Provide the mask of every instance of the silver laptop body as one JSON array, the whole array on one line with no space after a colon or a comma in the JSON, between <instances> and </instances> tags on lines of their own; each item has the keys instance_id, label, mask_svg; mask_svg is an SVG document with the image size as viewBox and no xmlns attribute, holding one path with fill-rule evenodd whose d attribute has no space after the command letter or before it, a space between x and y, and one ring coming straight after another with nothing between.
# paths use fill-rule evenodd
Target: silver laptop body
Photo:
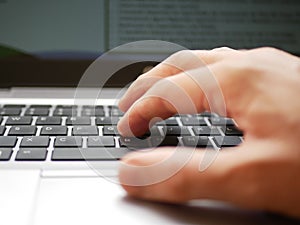
<instances>
[{"instance_id":1,"label":"silver laptop body","mask_svg":"<svg viewBox=\"0 0 300 225\"><path fill-rule=\"evenodd\" d=\"M92 135L82 135L81 148L89 148L89 138L97 136L105 136L105 125L97 122L98 117L111 117L113 112L117 113L114 117L122 116L115 106L130 83L140 74L160 62L173 52L184 48L197 49L209 49L221 46L230 46L236 48L249 48L270 45L281 48L296 54L300 52L299 23L281 16L287 13L291 16L299 16L300 4L295 1L273 1L272 6L266 1L261 2L213 1L130 1L116 0L40 1L30 0L24 1L0 0L0 104L2 137L16 137L14 144L0 146L0 174L0 223L6 225L89 224L218 224L296 224L297 221L259 211L249 211L225 203L206 200L195 201L182 205L174 205L146 202L128 197L118 183L117 176L119 161L115 155L98 156L92 160L78 160L78 154L72 158L54 157L58 136L63 147L66 137L74 137L74 127L87 125L68 123L69 117L75 117L83 113L93 121L90 125L96 127L96 133ZM49 136L49 141L39 156L35 153L30 138ZM141 40L151 40L150 44L137 49L135 45L128 45L116 54L106 54L122 44ZM54 117L55 115L61 118L59 124L43 124L43 117ZM53 126L63 126L67 129L55 135L43 135L53 131ZM120 138L116 134L112 139L116 148L122 148ZM35 126L33 134L29 131L19 126ZM175 42L175 46L166 44L161 48L160 39L164 43ZM46 109L36 114L32 108ZM25 117L30 117L30 121L20 122ZM96 65L95 70L89 71L92 65ZM92 114L89 114L89 106L92 106ZM277 21L270 24L272 18ZM171 15L177 15L177 20Z\"/></svg>"}]
</instances>

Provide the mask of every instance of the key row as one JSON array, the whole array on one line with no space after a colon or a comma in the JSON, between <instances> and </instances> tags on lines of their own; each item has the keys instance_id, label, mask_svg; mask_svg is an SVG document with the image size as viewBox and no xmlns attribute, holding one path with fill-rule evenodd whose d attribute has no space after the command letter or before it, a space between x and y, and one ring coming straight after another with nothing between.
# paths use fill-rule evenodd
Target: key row
<instances>
[{"instance_id":1,"label":"key row","mask_svg":"<svg viewBox=\"0 0 300 225\"><path fill-rule=\"evenodd\" d=\"M57 137L55 140L54 149L52 155L52 160L85 160L118 159L122 157L128 152L132 150L162 146L176 146L180 144L178 138L173 136L159 137L150 137L146 139L128 138L121 137L119 141L120 148L115 148L115 139L112 137L101 137L97 136L95 137L89 137L87 141L89 148L82 148L82 138L78 137ZM47 147L50 141L49 137L26 137L22 139L19 150L17 151L16 160L45 160L48 152ZM225 137L219 136L212 139L204 136L200 137L192 136L182 137L182 145L188 147L213 147L213 141L217 147L233 147L239 145L241 141L240 137L234 136L229 136ZM14 149L6 147L0 147L0 160L5 161L10 160ZM17 140L10 137L12 141L16 142Z\"/></svg>"},{"instance_id":2,"label":"key row","mask_svg":"<svg viewBox=\"0 0 300 225\"><path fill-rule=\"evenodd\" d=\"M24 113L22 113L22 108L26 107L18 107L16 104L15 106L7 107L0 108L0 115L15 116L20 115L21 113L25 115L26 116L47 116L50 114L54 116L68 116L77 115L79 111L81 116L105 116L107 111L108 115L113 116L123 116L124 113L117 108L115 107L107 107L107 110L102 106L95 106L97 107L89 106L84 106L80 108L77 107L79 106L56 106L54 109L50 110L50 108L53 108L49 105L50 107L44 106L31 106L28 108L24 109Z\"/></svg>"},{"instance_id":3,"label":"key row","mask_svg":"<svg viewBox=\"0 0 300 225\"><path fill-rule=\"evenodd\" d=\"M191 130L195 135L200 136L222 136L221 130L227 136L242 136L242 132L236 128L231 126L227 127L219 127L197 126L192 127L182 126L167 126L163 127L157 126L153 126L149 131L145 133L145 136L158 136L162 135L173 136L187 136L192 135ZM111 126L105 125L100 127L96 126L75 126L71 127L63 126L42 126L39 135L43 136L44 135L49 136L66 135L70 132L71 135L76 136L94 136L102 134L103 135L120 135L118 131L117 126ZM36 126L11 126L8 132L8 136L32 136L37 135L37 130L38 130ZM4 135L4 134L8 128L4 126L0 126L0 135ZM161 128L162 133L161 133L159 128Z\"/></svg>"},{"instance_id":4,"label":"key row","mask_svg":"<svg viewBox=\"0 0 300 225\"><path fill-rule=\"evenodd\" d=\"M0 106L0 115L19 115L25 109L25 115L34 115L39 116L39 115L43 116L47 115L50 109L54 110L54 115L56 114L59 116L63 115L68 116L72 115L79 110L88 116L100 114L102 115L105 110L108 110L108 114L112 116L122 116L123 114L116 105L80 105L82 106L76 105L31 105L27 106L23 104L21 105L6 105ZM214 113L207 112L203 112L198 114L199 116L206 117L218 117L218 115Z\"/></svg>"},{"instance_id":5,"label":"key row","mask_svg":"<svg viewBox=\"0 0 300 225\"><path fill-rule=\"evenodd\" d=\"M120 137L116 139L114 136L91 136L86 138L86 147L112 147L119 146L123 147L142 148L146 148L158 146L176 146L181 143L179 143L179 138L176 136L158 136L138 138L136 137ZM50 137L46 136L32 136L28 137L23 137L20 143L19 147L32 147L30 148L39 147L49 147ZM53 145L55 147L83 147L83 137L65 136L56 136ZM211 139L207 136L184 136L181 137L183 145L188 146L206 147L207 145L212 146ZM218 147L224 147L234 146L240 143L241 139L239 136L216 136L212 138ZM7 147L15 148L18 138L15 136L9 136L7 137L0 137L0 148ZM118 140L120 144L116 145L116 140Z\"/></svg>"},{"instance_id":6,"label":"key row","mask_svg":"<svg viewBox=\"0 0 300 225\"><path fill-rule=\"evenodd\" d=\"M177 126L181 123L186 126L193 126L197 125L202 126L208 126L208 122L214 126L235 126L235 122L231 119L218 117L211 118L207 121L204 117L193 117L184 116L180 117L172 117L165 120L157 123L157 125ZM67 117L65 124L68 125L89 125L93 124L100 125L116 125L121 117L116 116L108 117L95 117L97 118L84 116L82 117ZM34 119L30 116L9 116L4 124L9 125L31 125ZM62 117L56 116L49 117L47 116L41 116L36 119L35 125L62 125ZM0 117L0 122L2 122L3 117Z\"/></svg>"},{"instance_id":7,"label":"key row","mask_svg":"<svg viewBox=\"0 0 300 225\"><path fill-rule=\"evenodd\" d=\"M126 154L131 151L127 148L95 148L91 149L73 148L61 148L61 149L53 151L51 159L54 161L87 160L118 160L122 158ZM45 161L49 151L45 148L34 148L36 149L21 148L17 152L15 159L17 161ZM4 148L0 148L0 161L9 161L13 153L13 149Z\"/></svg>"},{"instance_id":8,"label":"key row","mask_svg":"<svg viewBox=\"0 0 300 225\"><path fill-rule=\"evenodd\" d=\"M75 109L80 107L85 108L91 108L100 109L104 109L105 106L103 105L80 105L82 106L76 105L30 105L26 106L25 104L8 104L1 106L0 109L5 108L12 108L16 109L16 108L20 109L28 107L27 108L62 108L68 109L73 108ZM105 105L110 109L117 109L119 108L115 105Z\"/></svg>"}]
</instances>

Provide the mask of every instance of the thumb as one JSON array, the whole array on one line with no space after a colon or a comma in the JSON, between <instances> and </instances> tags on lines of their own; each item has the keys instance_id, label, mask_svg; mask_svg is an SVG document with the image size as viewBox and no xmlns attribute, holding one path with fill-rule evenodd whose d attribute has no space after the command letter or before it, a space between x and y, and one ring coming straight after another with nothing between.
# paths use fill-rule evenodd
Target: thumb
<instances>
[{"instance_id":1,"label":"thumb","mask_svg":"<svg viewBox=\"0 0 300 225\"><path fill-rule=\"evenodd\" d=\"M119 173L119 178L120 182L129 195L136 197L155 201L172 202L177 203L195 199L208 199L219 200L233 203L241 206L253 208L261 207L261 199L256 196L258 189L255 188L259 182L250 168L257 168L254 170L261 174L260 167L254 166L268 157L268 151L262 151L258 146L242 145L241 146L225 150L221 150L211 163L205 170L201 170L201 163L206 163L208 152L216 150L202 150L198 149L194 150L187 148L180 147L176 148L160 148L147 152L140 151L129 154L124 158L120 166ZM266 152L262 154L258 154L258 152ZM252 148L252 151L247 150Z\"/></svg>"}]
</instances>

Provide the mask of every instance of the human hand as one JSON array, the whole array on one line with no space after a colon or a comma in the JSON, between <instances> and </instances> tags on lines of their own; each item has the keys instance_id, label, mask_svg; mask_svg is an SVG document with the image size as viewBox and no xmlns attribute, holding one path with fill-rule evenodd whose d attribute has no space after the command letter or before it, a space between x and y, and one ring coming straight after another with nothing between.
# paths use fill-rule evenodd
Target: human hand
<instances>
[{"instance_id":1,"label":"human hand","mask_svg":"<svg viewBox=\"0 0 300 225\"><path fill-rule=\"evenodd\" d=\"M142 135L149 127L153 118L158 117L164 119L177 113L177 107L181 107L169 97L177 95L178 90L183 90L185 94L182 99L190 99L194 107L182 107L188 113L194 113L194 109L198 112L213 109L218 113L234 118L244 134L244 142L238 147L221 150L211 165L205 171L199 172L199 164L204 157L205 151L195 151L190 159L182 168L172 176L160 182L144 185L146 179L156 177L164 171L173 171L182 162L176 157L170 158L174 153L175 149L170 147L160 148L146 152L133 152L124 157L120 167L119 178L121 183L129 195L150 200L169 202L184 202L194 199L209 199L225 201L247 208L267 210L286 214L292 216L300 217L300 180L298 174L300 167L300 58L272 48L263 48L239 51L225 48L208 51L183 51L175 54L168 59L140 77L133 83L119 103L119 108L127 112L117 126L122 135ZM204 85L211 75L216 81L215 86L208 82L207 89L192 78L195 73ZM202 66L192 64L194 55L202 62ZM189 154L190 149L182 147L181 152ZM219 107L224 102L225 107ZM182 101L177 96L177 101Z\"/></svg>"}]
</instances>

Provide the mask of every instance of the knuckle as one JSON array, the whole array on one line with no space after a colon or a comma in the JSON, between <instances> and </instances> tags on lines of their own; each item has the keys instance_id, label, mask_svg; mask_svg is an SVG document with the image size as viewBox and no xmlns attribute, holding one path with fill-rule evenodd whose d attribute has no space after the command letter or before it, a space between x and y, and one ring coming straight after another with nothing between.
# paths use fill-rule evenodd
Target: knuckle
<instances>
[{"instance_id":1,"label":"knuckle","mask_svg":"<svg viewBox=\"0 0 300 225\"><path fill-rule=\"evenodd\" d=\"M152 85L154 84L160 80L161 80L161 77L156 76L154 75L150 75L146 73L141 75L134 81L135 87L143 89L146 88L147 90L150 84L150 87L152 83Z\"/></svg>"},{"instance_id":2,"label":"knuckle","mask_svg":"<svg viewBox=\"0 0 300 225\"><path fill-rule=\"evenodd\" d=\"M192 57L190 56L194 56L194 51L190 50L182 50L178 51L174 53L165 60L166 63L169 64L173 65L173 63L177 63L175 64L181 63L182 59L185 63L186 59L188 59Z\"/></svg>"},{"instance_id":3,"label":"knuckle","mask_svg":"<svg viewBox=\"0 0 300 225\"><path fill-rule=\"evenodd\" d=\"M136 80L137 81L144 80L145 79L149 79L149 75L146 73L142 73L144 74L139 75Z\"/></svg>"},{"instance_id":4,"label":"knuckle","mask_svg":"<svg viewBox=\"0 0 300 225\"><path fill-rule=\"evenodd\" d=\"M182 50L178 51L171 55L171 57L177 58L181 58L186 56L187 55L192 53L192 50Z\"/></svg>"},{"instance_id":5,"label":"knuckle","mask_svg":"<svg viewBox=\"0 0 300 225\"><path fill-rule=\"evenodd\" d=\"M169 57L164 61L164 63L169 69L173 74L185 71L199 67L203 66L204 65L202 60L200 60L196 50L182 50L175 53Z\"/></svg>"},{"instance_id":6,"label":"knuckle","mask_svg":"<svg viewBox=\"0 0 300 225\"><path fill-rule=\"evenodd\" d=\"M262 47L255 49L254 48L254 52L261 53L263 52L268 53L275 54L273 53L277 54L282 52L282 51L276 48L267 46L268 47Z\"/></svg>"},{"instance_id":7,"label":"knuckle","mask_svg":"<svg viewBox=\"0 0 300 225\"><path fill-rule=\"evenodd\" d=\"M224 47L218 47L211 50L213 51L231 51L235 50L231 48L226 46L222 46Z\"/></svg>"},{"instance_id":8,"label":"knuckle","mask_svg":"<svg viewBox=\"0 0 300 225\"><path fill-rule=\"evenodd\" d=\"M147 77L145 73L144 73L140 75L139 75L136 80L145 79L143 78Z\"/></svg>"}]
</instances>

